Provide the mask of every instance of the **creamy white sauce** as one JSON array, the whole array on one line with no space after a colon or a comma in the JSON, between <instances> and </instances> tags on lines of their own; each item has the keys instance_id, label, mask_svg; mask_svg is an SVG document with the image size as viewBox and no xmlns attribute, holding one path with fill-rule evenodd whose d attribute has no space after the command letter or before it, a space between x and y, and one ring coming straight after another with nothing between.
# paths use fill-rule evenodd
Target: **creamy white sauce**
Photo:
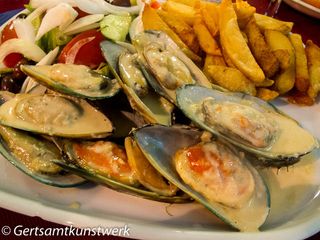
<instances>
[{"instance_id":1,"label":"creamy white sauce","mask_svg":"<svg viewBox=\"0 0 320 240\"><path fill-rule=\"evenodd\" d=\"M215 128L219 131L229 135L234 138L234 137L241 138L249 143L254 146L259 147L265 147L269 146L277 131L275 121L270 117L263 112L259 111L253 107L243 104L232 102L218 102L211 98L206 98L202 103L202 108L204 119L207 124Z\"/></svg>"},{"instance_id":2,"label":"creamy white sauce","mask_svg":"<svg viewBox=\"0 0 320 240\"><path fill-rule=\"evenodd\" d=\"M80 91L89 91L87 92L99 91L105 80L99 75L93 75L89 67L83 65L65 64L55 64L51 65L37 66L35 68L37 73L40 74L40 80L42 79L49 83L53 81L61 84L73 90Z\"/></svg>"},{"instance_id":3,"label":"creamy white sauce","mask_svg":"<svg viewBox=\"0 0 320 240\"><path fill-rule=\"evenodd\" d=\"M147 81L144 76L142 72L137 65L136 62L135 62L139 55L135 54L126 53L119 56L119 68L121 79L130 87L136 92L138 96L145 96L148 92L148 86Z\"/></svg>"},{"instance_id":4,"label":"creamy white sauce","mask_svg":"<svg viewBox=\"0 0 320 240\"><path fill-rule=\"evenodd\" d=\"M313 149L318 146L315 138L307 131L298 125L294 120L275 112L266 110L262 112L255 110L253 106L243 105L237 103L227 102L220 103L211 98L207 98L200 104L195 104L192 106L193 110L203 122L227 136L233 138L231 134L233 133L252 143L256 147L260 146L261 149L270 152L271 155L285 155L298 156L302 154L310 152ZM241 128L238 124L243 117L250 121L248 128ZM229 133L224 131L223 129L228 129Z\"/></svg>"},{"instance_id":5,"label":"creamy white sauce","mask_svg":"<svg viewBox=\"0 0 320 240\"><path fill-rule=\"evenodd\" d=\"M210 205L217 213L242 231L258 231L259 226L263 224L268 214L267 197L267 193L263 182L254 168L237 160L233 162L228 158L237 159L237 156L230 156L222 150L220 150L220 156L226 161L225 165L229 165L229 169L238 168L238 172L234 174L228 179L221 179L221 184L218 186L213 186L217 183L211 180L220 178L219 174L212 174L212 172L208 172L201 177L193 173L188 166L187 156L183 154L177 154L175 157L176 168L180 176L186 184L190 186L197 192L201 194L206 198ZM246 191L241 197L241 194L236 194L240 186L245 186ZM238 204L238 208L236 207L226 206L228 201ZM212 191L211 188L217 188L217 191ZM227 200L221 203L221 198L225 199ZM216 201L220 199L220 203Z\"/></svg>"},{"instance_id":6,"label":"creamy white sauce","mask_svg":"<svg viewBox=\"0 0 320 240\"><path fill-rule=\"evenodd\" d=\"M204 161L208 161L210 167L202 173L196 172L191 168L188 167L189 163L186 158L185 161L181 161L178 170L184 180L194 187L211 201L219 202L227 206L235 208L240 208L247 204L253 193L255 185L253 178L249 170L242 164L240 159L230 151L230 149L220 144L214 143L205 143L207 144L200 145L205 157ZM190 175L184 172L182 171L188 171Z\"/></svg>"},{"instance_id":7,"label":"creamy white sauce","mask_svg":"<svg viewBox=\"0 0 320 240\"><path fill-rule=\"evenodd\" d=\"M270 113L272 117L277 123L279 131L277 138L271 146L269 151L273 153L284 154L296 154L298 155L302 153L306 153L310 151L317 145L315 141L316 141L314 137L306 130L301 127L294 121L290 119L279 114L274 113Z\"/></svg>"},{"instance_id":8,"label":"creamy white sauce","mask_svg":"<svg viewBox=\"0 0 320 240\"><path fill-rule=\"evenodd\" d=\"M49 77L56 81L61 83L67 86L72 89L96 91L100 89L103 80L97 73L97 76L93 76L90 72L90 68L86 66L82 65L66 64L56 64L51 66Z\"/></svg>"},{"instance_id":9,"label":"creamy white sauce","mask_svg":"<svg viewBox=\"0 0 320 240\"><path fill-rule=\"evenodd\" d=\"M67 101L61 101L59 96L49 95L51 96L19 94L13 99L3 104L0 109L0 122L8 126L30 131L38 132L53 135L73 137L76 136L98 136L112 131L112 126L110 121L106 117L83 100L73 99L75 105L79 105L80 111Z\"/></svg>"},{"instance_id":10,"label":"creamy white sauce","mask_svg":"<svg viewBox=\"0 0 320 240\"><path fill-rule=\"evenodd\" d=\"M145 51L144 55L153 72L164 87L173 90L185 84L193 83L194 81L188 68L180 59L175 56L168 50L162 50L159 44L154 43L148 45Z\"/></svg>"}]
</instances>

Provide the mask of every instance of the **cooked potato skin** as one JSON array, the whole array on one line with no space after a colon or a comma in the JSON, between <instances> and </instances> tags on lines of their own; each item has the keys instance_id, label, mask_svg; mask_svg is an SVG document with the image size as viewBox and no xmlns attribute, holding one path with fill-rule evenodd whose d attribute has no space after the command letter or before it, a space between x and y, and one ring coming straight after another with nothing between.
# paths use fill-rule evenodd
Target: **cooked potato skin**
<instances>
[{"instance_id":1,"label":"cooked potato skin","mask_svg":"<svg viewBox=\"0 0 320 240\"><path fill-rule=\"evenodd\" d=\"M307 63L307 59L304 47L302 40L301 35L293 33L289 35L289 38L295 50L296 68L296 72L295 87L298 91L302 92L306 92L308 89L310 84L309 79L309 75Z\"/></svg>"},{"instance_id":2,"label":"cooked potato skin","mask_svg":"<svg viewBox=\"0 0 320 240\"><path fill-rule=\"evenodd\" d=\"M310 85L308 90L308 94L312 99L316 98L320 90L320 48L310 40L309 39L306 43L306 54L308 62L308 68L310 76Z\"/></svg>"},{"instance_id":3,"label":"cooked potato skin","mask_svg":"<svg viewBox=\"0 0 320 240\"><path fill-rule=\"evenodd\" d=\"M278 60L272 52L270 48L266 42L259 28L256 23L254 18L251 18L251 19L247 24L244 30L248 38L248 40L249 46L255 58L267 77L269 78L274 76L278 71L280 66L280 64Z\"/></svg>"},{"instance_id":4,"label":"cooked potato skin","mask_svg":"<svg viewBox=\"0 0 320 240\"><path fill-rule=\"evenodd\" d=\"M213 65L209 65L206 70L214 84L218 84L222 87L231 91L243 92L252 95L256 96L256 89L254 83L247 79L248 78L237 69L224 66Z\"/></svg>"},{"instance_id":5,"label":"cooked potato skin","mask_svg":"<svg viewBox=\"0 0 320 240\"><path fill-rule=\"evenodd\" d=\"M281 50L288 51L290 57L289 60L289 66L274 78L275 82L275 90L279 92L280 94L284 94L288 92L294 87L295 81L295 54L294 49L288 37L284 34L278 31L271 30L267 30L264 32L266 41L270 47L273 51Z\"/></svg>"}]
</instances>

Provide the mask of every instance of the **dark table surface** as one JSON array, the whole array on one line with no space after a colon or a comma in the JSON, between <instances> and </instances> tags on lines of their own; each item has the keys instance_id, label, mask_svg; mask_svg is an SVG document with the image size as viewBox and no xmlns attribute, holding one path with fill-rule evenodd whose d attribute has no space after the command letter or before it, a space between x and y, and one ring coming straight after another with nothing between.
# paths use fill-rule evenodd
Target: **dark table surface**
<instances>
[{"instance_id":1,"label":"dark table surface","mask_svg":"<svg viewBox=\"0 0 320 240\"><path fill-rule=\"evenodd\" d=\"M287 5L283 3L281 6L276 18L287 21L292 21L295 23L294 26L293 31L302 35L304 41L309 39L313 40L316 44L320 45L320 20L310 17L299 12L293 9ZM61 225L43 220L39 217L31 217L14 212L1 208L0 209L0 227L5 226L13 227L19 225L24 225L24 227L33 227L46 228L63 227ZM23 7L23 4L27 4L28 0L0 0L0 14L5 12ZM258 12L263 13L267 7L268 3L268 0L249 0L248 2L255 6L256 6ZM125 238L116 237L108 237L103 239L116 240L124 240ZM313 240L320 239L320 233L319 233L308 239ZM1 233L0 234L0 239L4 239ZM68 239L72 239L77 237L68 237ZM9 239L13 239L12 233ZM87 239L88 237L84 238Z\"/></svg>"}]
</instances>

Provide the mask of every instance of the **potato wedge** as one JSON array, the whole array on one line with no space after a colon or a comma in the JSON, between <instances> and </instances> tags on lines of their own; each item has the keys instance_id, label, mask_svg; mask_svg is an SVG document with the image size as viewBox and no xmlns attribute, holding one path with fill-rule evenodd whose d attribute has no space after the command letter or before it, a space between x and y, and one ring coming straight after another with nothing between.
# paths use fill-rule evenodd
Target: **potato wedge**
<instances>
[{"instance_id":1,"label":"potato wedge","mask_svg":"<svg viewBox=\"0 0 320 240\"><path fill-rule=\"evenodd\" d=\"M242 73L237 69L223 66L213 65L211 65L207 67L207 72L209 75L214 84L218 84L218 85L231 91L241 92L255 96L256 94L256 89L253 83Z\"/></svg>"},{"instance_id":2,"label":"potato wedge","mask_svg":"<svg viewBox=\"0 0 320 240\"><path fill-rule=\"evenodd\" d=\"M308 62L308 66L310 81L310 85L308 90L308 94L312 99L316 98L320 90L320 48L310 40L309 39L306 43L306 54Z\"/></svg>"},{"instance_id":3,"label":"potato wedge","mask_svg":"<svg viewBox=\"0 0 320 240\"><path fill-rule=\"evenodd\" d=\"M273 80L266 78L263 82L259 83L255 83L255 86L258 87L270 87L274 84L274 80Z\"/></svg>"},{"instance_id":4,"label":"potato wedge","mask_svg":"<svg viewBox=\"0 0 320 240\"><path fill-rule=\"evenodd\" d=\"M208 72L208 67L212 65L222 66L226 66L226 64L223 57L222 56L218 56L212 55L207 54L205 60L204 66L202 70L203 70L204 74L210 79L211 77L209 73Z\"/></svg>"},{"instance_id":5,"label":"potato wedge","mask_svg":"<svg viewBox=\"0 0 320 240\"><path fill-rule=\"evenodd\" d=\"M207 54L205 60L205 62L204 67L212 65L226 66L226 64L223 57L222 56L218 56L212 55Z\"/></svg>"},{"instance_id":6,"label":"potato wedge","mask_svg":"<svg viewBox=\"0 0 320 240\"><path fill-rule=\"evenodd\" d=\"M309 75L307 63L307 59L305 51L303 42L300 34L291 34L290 33L289 38L295 50L296 70L295 88L301 92L306 92L308 89L310 84L309 79Z\"/></svg>"},{"instance_id":7,"label":"potato wedge","mask_svg":"<svg viewBox=\"0 0 320 240\"><path fill-rule=\"evenodd\" d=\"M168 2L171 1L169 2L174 2L190 6L190 7L194 7L196 4L198 0L168 0Z\"/></svg>"},{"instance_id":8,"label":"potato wedge","mask_svg":"<svg viewBox=\"0 0 320 240\"><path fill-rule=\"evenodd\" d=\"M220 32L220 41L222 46L233 63L241 72L254 82L261 82L266 78L262 70L257 63L252 54L240 31L237 21L237 17L231 0L223 0L220 6L220 22L219 26Z\"/></svg>"},{"instance_id":9,"label":"potato wedge","mask_svg":"<svg viewBox=\"0 0 320 240\"><path fill-rule=\"evenodd\" d=\"M155 9L151 8L150 5L146 4L144 8L144 10L142 14L142 20L144 27L145 30L159 30L165 32L181 49L188 57L196 62L201 62L201 58L188 48L188 47L179 37L160 17Z\"/></svg>"},{"instance_id":10,"label":"potato wedge","mask_svg":"<svg viewBox=\"0 0 320 240\"><path fill-rule=\"evenodd\" d=\"M219 31L219 10L217 5L212 5L215 7L209 9L207 6L202 4L201 7L201 13L203 17L203 20L206 26L213 37L217 36Z\"/></svg>"},{"instance_id":11,"label":"potato wedge","mask_svg":"<svg viewBox=\"0 0 320 240\"><path fill-rule=\"evenodd\" d=\"M290 62L289 67L285 70L283 71L275 77L275 89L281 94L283 94L289 91L294 87L295 79L295 54L294 49L289 39L286 35L281 32L272 30L266 30L265 33L265 37L266 41L270 47L273 51L280 49L287 50L290 56Z\"/></svg>"},{"instance_id":12,"label":"potato wedge","mask_svg":"<svg viewBox=\"0 0 320 240\"><path fill-rule=\"evenodd\" d=\"M234 68L236 68L236 66L235 66L230 58L224 48L222 48L222 51L223 57L225 61L227 66Z\"/></svg>"},{"instance_id":13,"label":"potato wedge","mask_svg":"<svg viewBox=\"0 0 320 240\"><path fill-rule=\"evenodd\" d=\"M275 99L275 98L279 96L279 93L275 91L265 88L258 88L257 91L257 97L258 97L266 101L270 101Z\"/></svg>"},{"instance_id":14,"label":"potato wedge","mask_svg":"<svg viewBox=\"0 0 320 240\"><path fill-rule=\"evenodd\" d=\"M252 6L246 1L240 0L236 0L236 2L234 5L237 16L237 18L240 29L244 28L245 26L252 17L255 12L256 12L256 8Z\"/></svg>"},{"instance_id":15,"label":"potato wedge","mask_svg":"<svg viewBox=\"0 0 320 240\"><path fill-rule=\"evenodd\" d=\"M167 1L162 4L162 9L169 12L174 14L178 17L182 19L186 22L191 26L193 25L195 19L196 11L193 7L180 3L172 1Z\"/></svg>"},{"instance_id":16,"label":"potato wedge","mask_svg":"<svg viewBox=\"0 0 320 240\"><path fill-rule=\"evenodd\" d=\"M291 32L293 26L293 22L289 22L281 21L271 17L266 16L261 14L255 13L254 16L256 22L260 29L265 30L273 30L282 32L283 34L287 34L290 32Z\"/></svg>"},{"instance_id":17,"label":"potato wedge","mask_svg":"<svg viewBox=\"0 0 320 240\"><path fill-rule=\"evenodd\" d=\"M207 53L208 54L213 55L222 56L222 54L217 42L211 35L203 20L202 21L202 16L199 14L197 14L197 17L195 21L194 22L193 28L195 33L197 36L201 49Z\"/></svg>"},{"instance_id":18,"label":"potato wedge","mask_svg":"<svg viewBox=\"0 0 320 240\"><path fill-rule=\"evenodd\" d=\"M169 12L162 10L158 10L157 12L163 21L177 34L180 38L194 53L198 54L200 49L199 43L196 35L192 27L186 23L184 21L177 18L173 15L172 16Z\"/></svg>"},{"instance_id":19,"label":"potato wedge","mask_svg":"<svg viewBox=\"0 0 320 240\"><path fill-rule=\"evenodd\" d=\"M273 53L277 58L280 63L280 67L282 71L286 70L290 65L290 54L288 50L282 49L277 49L272 51Z\"/></svg>"},{"instance_id":20,"label":"potato wedge","mask_svg":"<svg viewBox=\"0 0 320 240\"><path fill-rule=\"evenodd\" d=\"M266 42L259 28L256 23L254 18L251 18L245 27L244 30L248 38L248 43L253 55L267 77L273 77L278 71L280 67L280 63L276 57L272 52L270 48Z\"/></svg>"}]
</instances>

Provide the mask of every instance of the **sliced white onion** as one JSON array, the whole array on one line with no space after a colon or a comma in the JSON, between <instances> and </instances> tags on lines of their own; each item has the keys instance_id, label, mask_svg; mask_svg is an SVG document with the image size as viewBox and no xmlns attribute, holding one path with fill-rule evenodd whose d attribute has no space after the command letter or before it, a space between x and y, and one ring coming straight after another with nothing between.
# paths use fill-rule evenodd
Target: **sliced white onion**
<instances>
[{"instance_id":1,"label":"sliced white onion","mask_svg":"<svg viewBox=\"0 0 320 240\"><path fill-rule=\"evenodd\" d=\"M96 29L100 27L100 24L98 23L94 23L80 28L78 28L72 31L64 32L65 35L72 35L76 34L89 30Z\"/></svg>"},{"instance_id":2,"label":"sliced white onion","mask_svg":"<svg viewBox=\"0 0 320 240\"><path fill-rule=\"evenodd\" d=\"M16 33L18 37L19 38L24 40L29 41L33 43L35 42L35 30L31 22L25 19L16 19L13 21L13 25Z\"/></svg>"},{"instance_id":3,"label":"sliced white onion","mask_svg":"<svg viewBox=\"0 0 320 240\"><path fill-rule=\"evenodd\" d=\"M134 14L138 14L142 6L142 4L141 0L137 0L137 4L136 6L126 7L122 7L113 5L103 0L74 0L77 7L83 11L87 13L94 14L106 14L110 13L115 14L129 14L127 13Z\"/></svg>"},{"instance_id":4,"label":"sliced white onion","mask_svg":"<svg viewBox=\"0 0 320 240\"><path fill-rule=\"evenodd\" d=\"M36 62L38 62L46 55L44 51L38 46L35 44L25 40L17 38L13 39L11 39L6 41L0 45L0 69L5 67L4 63L3 62L4 58L9 54L14 53L21 53L25 57L32 60Z\"/></svg>"},{"instance_id":5,"label":"sliced white onion","mask_svg":"<svg viewBox=\"0 0 320 240\"><path fill-rule=\"evenodd\" d=\"M143 25L142 18L143 17L139 16L137 17L132 21L129 31L129 35L131 39L134 39L135 36L140 33L144 31L144 27Z\"/></svg>"},{"instance_id":6,"label":"sliced white onion","mask_svg":"<svg viewBox=\"0 0 320 240\"><path fill-rule=\"evenodd\" d=\"M81 10L87 13L92 14L104 14L105 12L104 6L102 2L104 2L104 0L74 0L77 7Z\"/></svg>"},{"instance_id":7,"label":"sliced white onion","mask_svg":"<svg viewBox=\"0 0 320 240\"><path fill-rule=\"evenodd\" d=\"M52 50L39 61L36 65L51 65L55 60L58 55L59 51L59 47L56 47L56 48ZM31 78L29 77L27 77L23 84L22 89L21 87L21 92L28 92L36 86L40 84L38 83Z\"/></svg>"},{"instance_id":8,"label":"sliced white onion","mask_svg":"<svg viewBox=\"0 0 320 240\"><path fill-rule=\"evenodd\" d=\"M31 22L35 19L39 17L41 15L47 10L49 5L44 5L42 6L41 6L36 9L29 14L26 18L26 20L30 21Z\"/></svg>"},{"instance_id":9,"label":"sliced white onion","mask_svg":"<svg viewBox=\"0 0 320 240\"><path fill-rule=\"evenodd\" d=\"M29 5L33 8L38 8L45 5L50 5L49 9L50 8L54 6L59 4L60 3L68 3L70 5L75 6L75 4L74 0L30 0Z\"/></svg>"},{"instance_id":10,"label":"sliced white onion","mask_svg":"<svg viewBox=\"0 0 320 240\"><path fill-rule=\"evenodd\" d=\"M78 29L82 29L93 24L98 22L102 20L104 16L103 14L92 14L94 15L89 15L78 19L68 26L63 32L64 33L68 35L71 35L70 32L78 32Z\"/></svg>"},{"instance_id":11,"label":"sliced white onion","mask_svg":"<svg viewBox=\"0 0 320 240\"><path fill-rule=\"evenodd\" d=\"M65 3L61 3L56 6L48 10L43 19L39 28L38 32L36 36L36 40L38 40L45 34L54 28L59 26L59 30L63 30L73 22L76 18L78 14L69 4Z\"/></svg>"}]
</instances>

